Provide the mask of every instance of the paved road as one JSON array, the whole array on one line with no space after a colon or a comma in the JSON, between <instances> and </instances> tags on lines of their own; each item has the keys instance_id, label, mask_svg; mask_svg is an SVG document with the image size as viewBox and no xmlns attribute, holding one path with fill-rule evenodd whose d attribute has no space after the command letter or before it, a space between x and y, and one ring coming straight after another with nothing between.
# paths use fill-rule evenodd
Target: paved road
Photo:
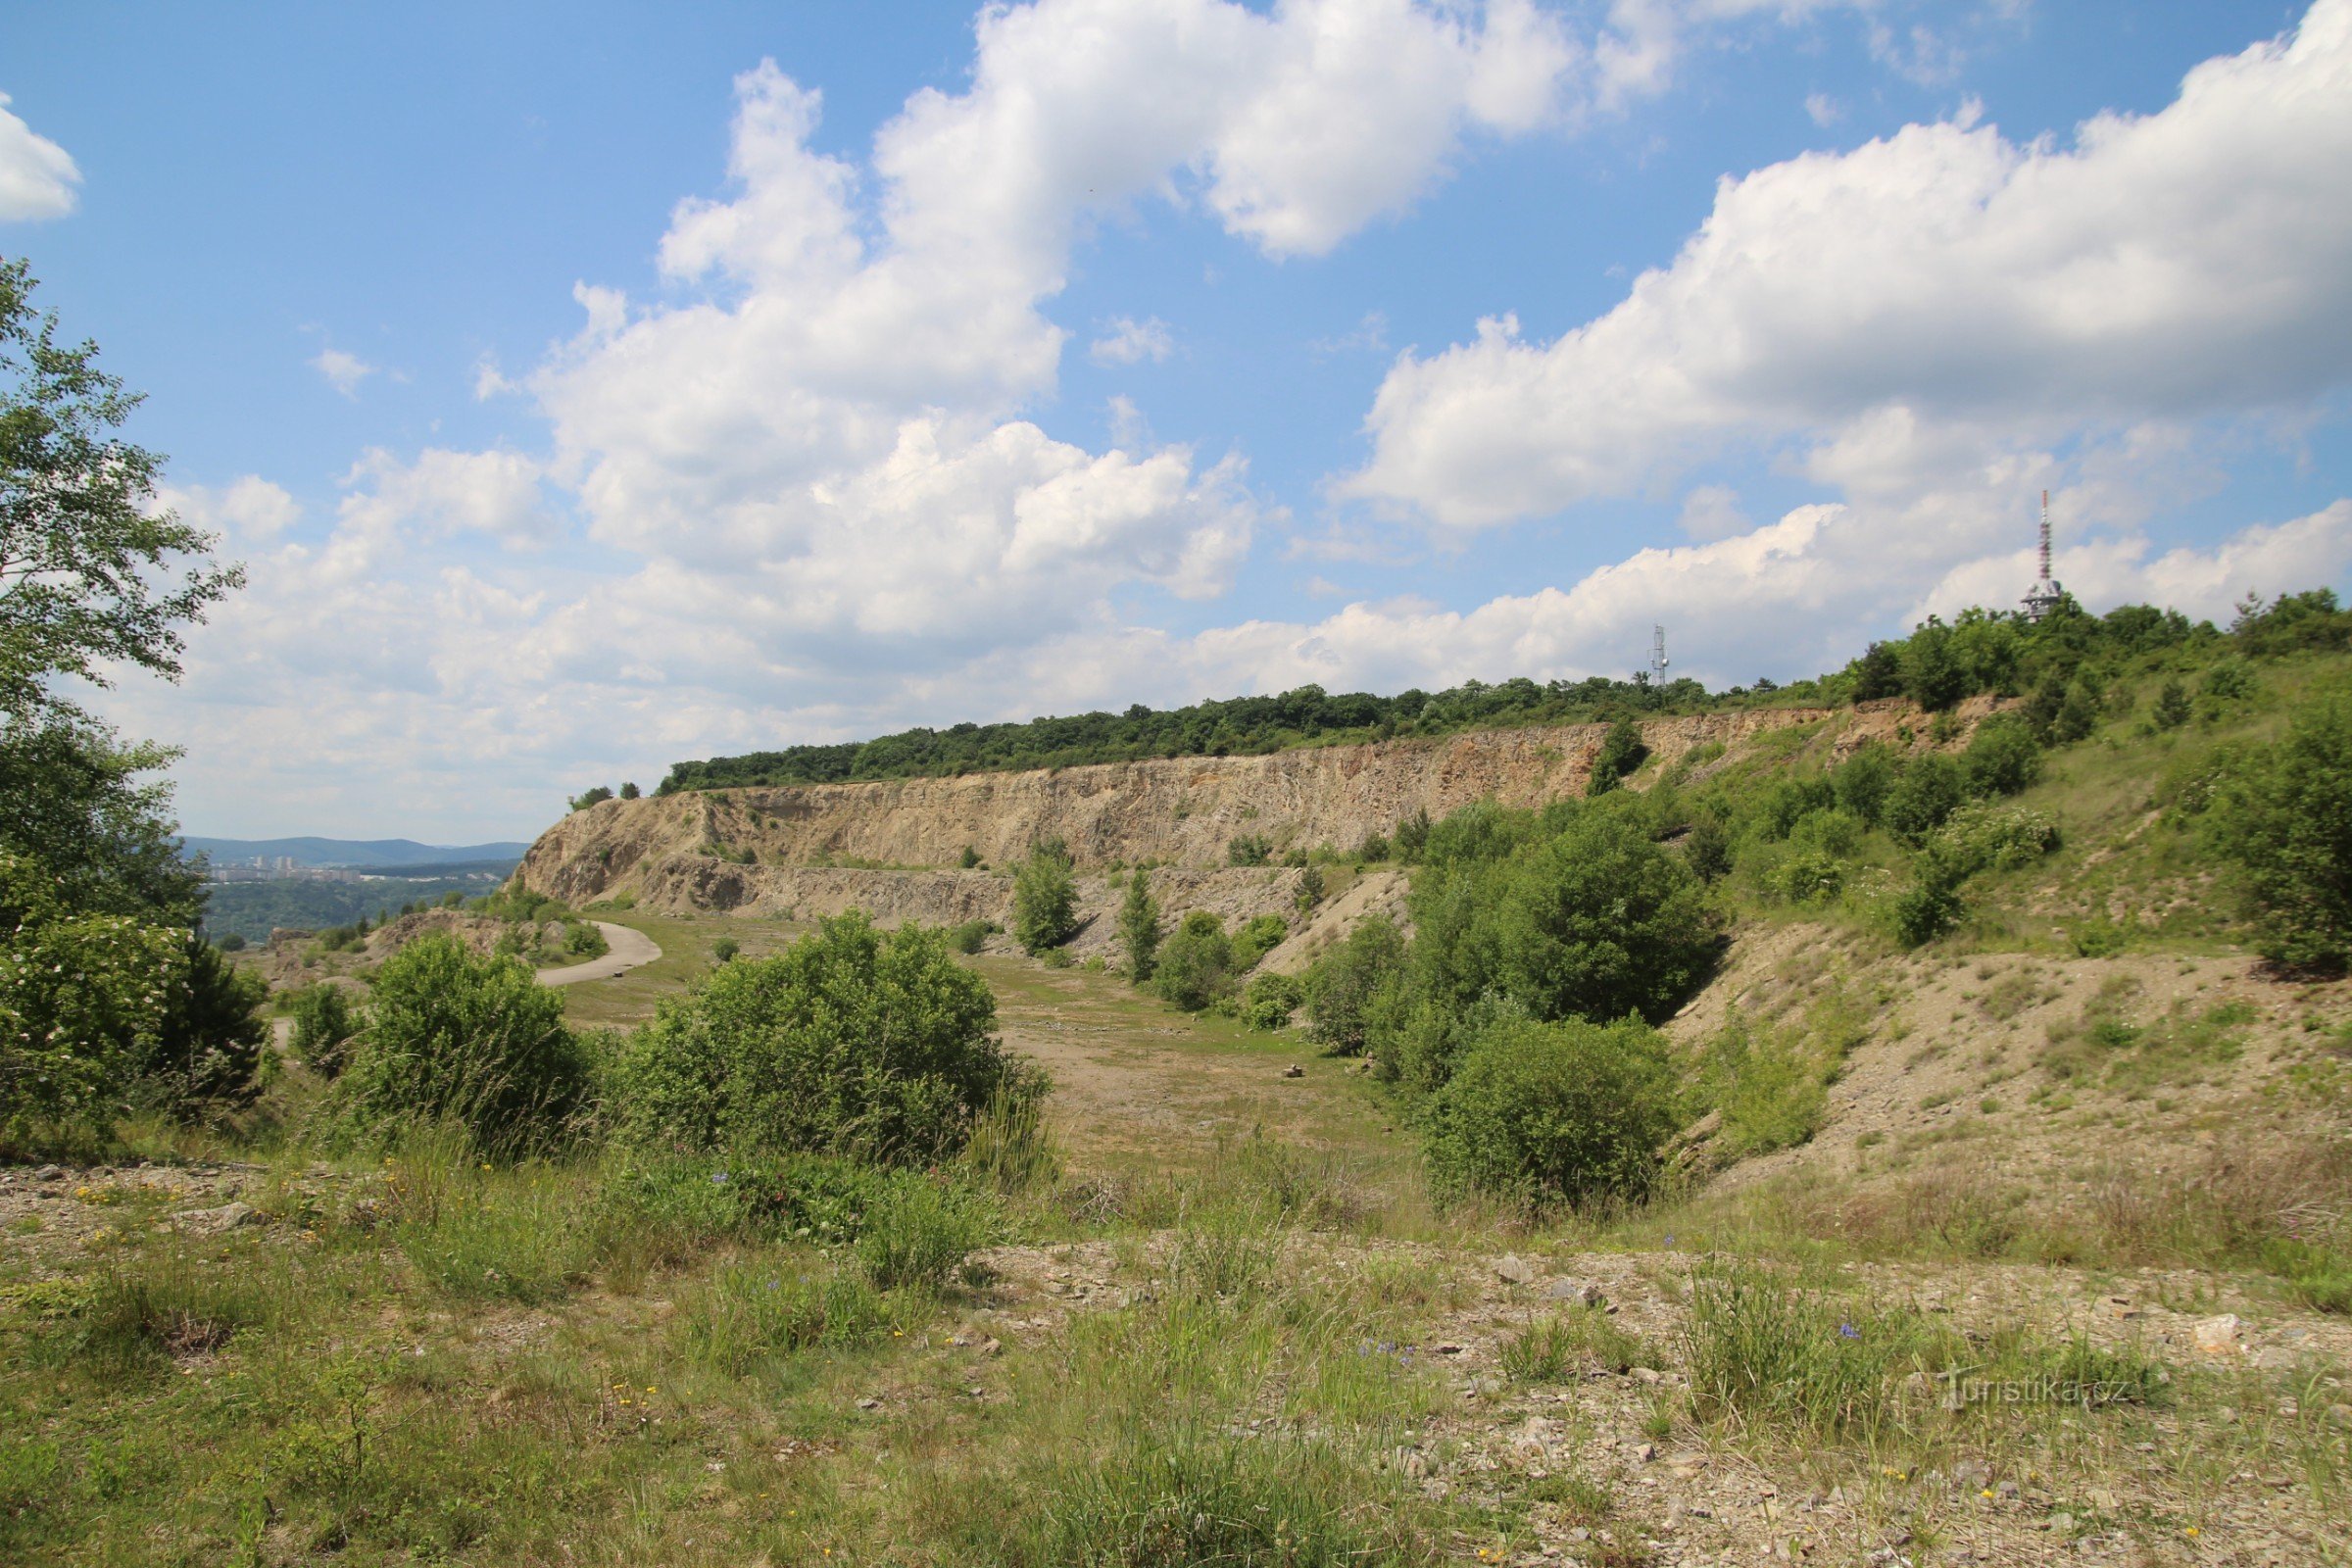
<instances>
[{"instance_id":1,"label":"paved road","mask_svg":"<svg viewBox=\"0 0 2352 1568\"><path fill-rule=\"evenodd\" d=\"M652 939L634 928L600 921L593 922L606 937L611 950L606 956L583 963L539 971L537 977L543 985L558 986L613 977L661 957L662 950Z\"/></svg>"}]
</instances>

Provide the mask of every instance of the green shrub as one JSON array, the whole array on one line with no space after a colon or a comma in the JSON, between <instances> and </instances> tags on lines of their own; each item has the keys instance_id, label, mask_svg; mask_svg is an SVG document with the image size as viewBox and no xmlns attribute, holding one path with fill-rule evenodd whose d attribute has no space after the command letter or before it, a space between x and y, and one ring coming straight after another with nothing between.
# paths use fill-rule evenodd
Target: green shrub
<instances>
[{"instance_id":1,"label":"green shrub","mask_svg":"<svg viewBox=\"0 0 2352 1568\"><path fill-rule=\"evenodd\" d=\"M1731 835L1719 817L1705 812L1694 819L1682 842L1685 862L1703 883L1714 883L1730 873L1734 863Z\"/></svg>"},{"instance_id":2,"label":"green shrub","mask_svg":"<svg viewBox=\"0 0 2352 1568\"><path fill-rule=\"evenodd\" d=\"M1246 972L1254 968L1264 956L1282 943L1290 933L1288 923L1282 915L1269 913L1250 917L1231 938L1231 961L1236 972Z\"/></svg>"},{"instance_id":3,"label":"green shrub","mask_svg":"<svg viewBox=\"0 0 2352 1568\"><path fill-rule=\"evenodd\" d=\"M1967 789L1959 764L1943 754L1932 753L1912 759L1902 770L1887 799L1884 814L1885 825L1897 839L1914 847L1924 842L1966 799Z\"/></svg>"},{"instance_id":4,"label":"green shrub","mask_svg":"<svg viewBox=\"0 0 2352 1568\"><path fill-rule=\"evenodd\" d=\"M453 936L435 932L411 943L385 961L375 979L369 1021L358 1036L336 1087L337 1120L346 1132L379 1138L417 1124L449 1123L464 1129L481 1151L508 1154L548 1146L562 1137L589 1100L590 1062L585 1045L564 1023L562 994L538 984L531 970L515 959L476 956Z\"/></svg>"},{"instance_id":5,"label":"green shrub","mask_svg":"<svg viewBox=\"0 0 2352 1568\"><path fill-rule=\"evenodd\" d=\"M293 1027L290 1045L294 1056L317 1072L331 1079L342 1071L351 1042L362 1024L344 988L323 982L301 989L292 999Z\"/></svg>"},{"instance_id":6,"label":"green shrub","mask_svg":"<svg viewBox=\"0 0 2352 1568\"><path fill-rule=\"evenodd\" d=\"M967 844L962 849L958 858L957 864L959 869L972 869L980 867L983 863L982 858L974 847Z\"/></svg>"},{"instance_id":7,"label":"green shrub","mask_svg":"<svg viewBox=\"0 0 2352 1568\"><path fill-rule=\"evenodd\" d=\"M1874 740L1859 747L1846 761L1830 774L1830 782L1838 808L1867 825L1878 825L1896 780L1896 768L1887 748Z\"/></svg>"},{"instance_id":8,"label":"green shrub","mask_svg":"<svg viewBox=\"0 0 2352 1568\"><path fill-rule=\"evenodd\" d=\"M1608 1025L1571 1018L1546 1024L1528 1020L1498 1024L1475 1042L1430 1106L1425 1139L1433 1176L1443 1191L1482 1191L1541 1202L1638 1195L1647 1189L1656 1173L1658 1150L1676 1125L1674 1081L1663 1039L1636 1017Z\"/></svg>"},{"instance_id":9,"label":"green shrub","mask_svg":"<svg viewBox=\"0 0 2352 1568\"><path fill-rule=\"evenodd\" d=\"M1261 835L1244 834L1232 838L1228 845L1228 863L1234 866L1263 866L1270 861L1273 847L1268 839Z\"/></svg>"},{"instance_id":10,"label":"green shrub","mask_svg":"<svg viewBox=\"0 0 2352 1568\"><path fill-rule=\"evenodd\" d=\"M1938 937L1955 925L1966 908L1958 890L1967 873L1964 868L1945 856L1932 852L1920 858L1913 883L1893 900L1891 914L1895 937L1904 948L1916 948Z\"/></svg>"},{"instance_id":11,"label":"green shrub","mask_svg":"<svg viewBox=\"0 0 2352 1568\"><path fill-rule=\"evenodd\" d=\"M1755 1424L1788 1427L1815 1436L1866 1438L1886 1427L1894 1414L1896 1386L1914 1373L1934 1373L1948 1362L1953 1348L1911 1311L1876 1311L1804 1289L1759 1264L1730 1263L1703 1267L1693 1275L1684 1347L1693 1401L1703 1415L1736 1417Z\"/></svg>"},{"instance_id":12,"label":"green shrub","mask_svg":"<svg viewBox=\"0 0 2352 1568\"><path fill-rule=\"evenodd\" d=\"M1970 794L1984 797L2018 794L2039 779L2042 760L2041 749L2028 720L2013 714L1999 714L1982 721L1960 761L1964 786Z\"/></svg>"},{"instance_id":13,"label":"green shrub","mask_svg":"<svg viewBox=\"0 0 2352 1568\"><path fill-rule=\"evenodd\" d=\"M741 945L737 939L730 935L720 937L713 942L710 953L713 963L723 965L731 962L740 955Z\"/></svg>"},{"instance_id":14,"label":"green shrub","mask_svg":"<svg viewBox=\"0 0 2352 1568\"><path fill-rule=\"evenodd\" d=\"M1152 985L1161 998L1188 1011L1200 1011L1232 995L1236 986L1232 947L1215 913L1196 909L1188 914L1159 950Z\"/></svg>"},{"instance_id":15,"label":"green shrub","mask_svg":"<svg viewBox=\"0 0 2352 1568\"><path fill-rule=\"evenodd\" d=\"M1034 957L1064 945L1077 934L1076 894L1072 858L1061 839L1048 839L1037 844L1015 873L1013 934L1025 952Z\"/></svg>"},{"instance_id":16,"label":"green shrub","mask_svg":"<svg viewBox=\"0 0 2352 1568\"><path fill-rule=\"evenodd\" d=\"M938 933L910 924L885 935L856 911L828 920L776 957L739 960L715 970L686 997L662 1002L654 1020L629 1038L615 1072L617 1114L625 1143L716 1152L834 1151L896 1160L929 1161L962 1148L974 1118L996 1096L1026 1084L1014 1060L993 1035L995 1004L985 981L954 960Z\"/></svg>"},{"instance_id":17,"label":"green shrub","mask_svg":"<svg viewBox=\"0 0 2352 1568\"><path fill-rule=\"evenodd\" d=\"M2239 884L2265 956L2297 967L2336 970L2352 960L2352 689L2339 686L2315 695L2296 714L2279 744L2244 760L2237 775L2223 784L2216 808L2207 814L2209 839L2237 868Z\"/></svg>"},{"instance_id":18,"label":"green shrub","mask_svg":"<svg viewBox=\"0 0 2352 1568\"><path fill-rule=\"evenodd\" d=\"M195 1119L251 1102L275 1058L265 1055L271 1029L261 1011L269 991L260 975L235 968L221 953L191 930L182 943L181 961L166 986L165 1007L155 1041L135 1059L130 1097L140 1104L179 1119Z\"/></svg>"},{"instance_id":19,"label":"green shrub","mask_svg":"<svg viewBox=\"0 0 2352 1568\"><path fill-rule=\"evenodd\" d=\"M944 937L948 945L955 952L968 956L981 952L987 938L996 929L994 922L976 918L963 921L945 929Z\"/></svg>"},{"instance_id":20,"label":"green shrub","mask_svg":"<svg viewBox=\"0 0 2352 1568\"><path fill-rule=\"evenodd\" d=\"M1328 1053L1343 1055L1361 1055L1365 1046L1369 1017L1377 994L1400 983L1406 959L1406 941L1394 922L1382 915L1361 920L1346 939L1319 956L1304 976L1304 1002L1309 1013L1308 1036Z\"/></svg>"},{"instance_id":21,"label":"green shrub","mask_svg":"<svg viewBox=\"0 0 2352 1568\"><path fill-rule=\"evenodd\" d=\"M1588 781L1587 794L1598 797L1617 789L1622 779L1637 768L1647 754L1640 725L1630 719L1620 719L1611 724L1595 752Z\"/></svg>"},{"instance_id":22,"label":"green shrub","mask_svg":"<svg viewBox=\"0 0 2352 1568\"><path fill-rule=\"evenodd\" d=\"M2193 708L2186 689L2180 680L2176 677L2167 680L2160 690L2151 710L2151 724L2158 730L2172 730L2186 724L2193 715Z\"/></svg>"},{"instance_id":23,"label":"green shrub","mask_svg":"<svg viewBox=\"0 0 2352 1568\"><path fill-rule=\"evenodd\" d=\"M632 1150L606 1169L596 1197L600 1222L609 1235L640 1230L658 1233L671 1252L686 1251L719 1241L805 1242L824 1247L856 1244L892 1178L890 1169L840 1155L799 1152L680 1153L665 1150Z\"/></svg>"},{"instance_id":24,"label":"green shrub","mask_svg":"<svg viewBox=\"0 0 2352 1568\"><path fill-rule=\"evenodd\" d=\"M2059 847L2060 837L2056 824L2046 813L2013 806L1998 806L1987 802L1959 807L1937 831L1934 839L1936 849L1963 876L1986 869L2009 870L2034 863Z\"/></svg>"},{"instance_id":25,"label":"green shrub","mask_svg":"<svg viewBox=\"0 0 2352 1568\"><path fill-rule=\"evenodd\" d=\"M1245 989L1243 1017L1252 1028L1269 1032L1287 1028L1296 1012L1304 1002L1304 988L1296 977L1268 972L1254 975Z\"/></svg>"}]
</instances>

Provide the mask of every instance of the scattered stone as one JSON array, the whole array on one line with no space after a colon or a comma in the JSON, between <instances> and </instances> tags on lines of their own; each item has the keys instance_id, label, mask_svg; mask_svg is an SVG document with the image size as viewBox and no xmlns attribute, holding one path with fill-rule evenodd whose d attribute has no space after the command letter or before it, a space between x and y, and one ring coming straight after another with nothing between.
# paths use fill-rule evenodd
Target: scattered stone
<instances>
[{"instance_id":1,"label":"scattered stone","mask_svg":"<svg viewBox=\"0 0 2352 1568\"><path fill-rule=\"evenodd\" d=\"M1002 1354L1003 1346L1000 1340L992 1336L980 1343L977 1348L980 1354L993 1357Z\"/></svg>"},{"instance_id":2,"label":"scattered stone","mask_svg":"<svg viewBox=\"0 0 2352 1568\"><path fill-rule=\"evenodd\" d=\"M34 1181L45 1182L62 1181L67 1173L60 1165L48 1164L40 1167L32 1173Z\"/></svg>"},{"instance_id":3,"label":"scattered stone","mask_svg":"<svg viewBox=\"0 0 2352 1568\"><path fill-rule=\"evenodd\" d=\"M2046 1522L2048 1530L2059 1534L2072 1535L2077 1527L2077 1520L2074 1514L2067 1512L2056 1512L2049 1516Z\"/></svg>"},{"instance_id":4,"label":"scattered stone","mask_svg":"<svg viewBox=\"0 0 2352 1568\"><path fill-rule=\"evenodd\" d=\"M1556 1279L1548 1286L1546 1294L1551 1300L1572 1301L1588 1307L1601 1304L1606 1298L1596 1285L1565 1279Z\"/></svg>"},{"instance_id":5,"label":"scattered stone","mask_svg":"<svg viewBox=\"0 0 2352 1568\"><path fill-rule=\"evenodd\" d=\"M881 1408L882 1401L878 1397L867 1396L857 1401L857 1407L861 1410L871 1411Z\"/></svg>"},{"instance_id":6,"label":"scattered stone","mask_svg":"<svg viewBox=\"0 0 2352 1568\"><path fill-rule=\"evenodd\" d=\"M1296 1079L1304 1077L1304 1068L1297 1064L1292 1064L1284 1067L1281 1072L1281 1076L1286 1079Z\"/></svg>"},{"instance_id":7,"label":"scattered stone","mask_svg":"<svg viewBox=\"0 0 2352 1568\"><path fill-rule=\"evenodd\" d=\"M1656 1370L1645 1366L1635 1366L1630 1369L1629 1374L1635 1382L1654 1386L1663 1381L1662 1374Z\"/></svg>"},{"instance_id":8,"label":"scattered stone","mask_svg":"<svg viewBox=\"0 0 2352 1568\"><path fill-rule=\"evenodd\" d=\"M2196 1322L2192 1330L2194 1345L2198 1351L2208 1354L2231 1354L2239 1348L2240 1319L2233 1314L2223 1314Z\"/></svg>"},{"instance_id":9,"label":"scattered stone","mask_svg":"<svg viewBox=\"0 0 2352 1568\"><path fill-rule=\"evenodd\" d=\"M2339 1403L2328 1405L2327 1412L2327 1418L2330 1424L2340 1429L2352 1429L2352 1404Z\"/></svg>"},{"instance_id":10,"label":"scattered stone","mask_svg":"<svg viewBox=\"0 0 2352 1568\"><path fill-rule=\"evenodd\" d=\"M202 1236L220 1235L235 1229L265 1223L265 1215L238 1200L218 1207L189 1211L178 1215L172 1223L183 1234Z\"/></svg>"},{"instance_id":11,"label":"scattered stone","mask_svg":"<svg viewBox=\"0 0 2352 1568\"><path fill-rule=\"evenodd\" d=\"M2014 1502L2017 1497L2017 1483L2013 1481L2005 1481L1991 1490L1999 1494L2002 1500L2006 1502Z\"/></svg>"},{"instance_id":12,"label":"scattered stone","mask_svg":"<svg viewBox=\"0 0 2352 1568\"><path fill-rule=\"evenodd\" d=\"M1536 1276L1536 1271L1530 1263L1512 1252L1504 1256L1495 1265L1494 1271L1498 1278L1507 1283L1517 1285L1526 1285L1532 1283Z\"/></svg>"},{"instance_id":13,"label":"scattered stone","mask_svg":"<svg viewBox=\"0 0 2352 1568\"><path fill-rule=\"evenodd\" d=\"M1441 1355L1458 1355L1464 1352L1465 1347L1457 1343L1448 1342L1439 1344L1434 1347L1434 1353Z\"/></svg>"}]
</instances>

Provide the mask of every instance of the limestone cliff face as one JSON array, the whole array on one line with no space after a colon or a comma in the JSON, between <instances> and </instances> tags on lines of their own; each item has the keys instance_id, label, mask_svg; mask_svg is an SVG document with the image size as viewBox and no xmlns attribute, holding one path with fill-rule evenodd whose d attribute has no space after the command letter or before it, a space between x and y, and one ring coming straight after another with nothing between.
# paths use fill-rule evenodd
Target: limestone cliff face
<instances>
[{"instance_id":1,"label":"limestone cliff face","mask_svg":"<svg viewBox=\"0 0 2352 1568\"><path fill-rule=\"evenodd\" d=\"M819 895L779 892L768 869L852 864L927 871L919 895L927 908L978 907L993 878L950 873L967 845L992 866L1009 865L1040 836L1059 835L1084 868L1143 860L1199 869L1225 865L1229 841L1241 834L1263 835L1279 851L1322 845L1349 849L1422 808L1435 818L1480 799L1526 807L1583 793L1604 725L1505 729L1358 746L1302 749L1257 757L1171 759L1018 773L723 791L604 803L559 821L535 844L517 873L524 886L579 904L625 891L666 906L734 907L760 900L808 904ZM1643 726L1645 742L1664 765L1710 743L1735 752L1762 733L1834 716L1829 710L1777 710L1653 720ZM748 866L710 854L711 847L754 858Z\"/></svg>"}]
</instances>

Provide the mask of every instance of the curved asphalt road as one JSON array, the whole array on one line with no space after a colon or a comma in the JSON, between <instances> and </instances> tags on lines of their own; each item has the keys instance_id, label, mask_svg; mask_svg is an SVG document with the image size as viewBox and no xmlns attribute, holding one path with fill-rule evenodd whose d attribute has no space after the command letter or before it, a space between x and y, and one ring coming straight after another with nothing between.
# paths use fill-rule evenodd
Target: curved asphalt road
<instances>
[{"instance_id":1,"label":"curved asphalt road","mask_svg":"<svg viewBox=\"0 0 2352 1568\"><path fill-rule=\"evenodd\" d=\"M607 939L611 950L606 956L578 964L538 971L537 978L542 985L559 986L613 977L661 957L663 952L652 939L634 928L599 921L594 923Z\"/></svg>"}]
</instances>

